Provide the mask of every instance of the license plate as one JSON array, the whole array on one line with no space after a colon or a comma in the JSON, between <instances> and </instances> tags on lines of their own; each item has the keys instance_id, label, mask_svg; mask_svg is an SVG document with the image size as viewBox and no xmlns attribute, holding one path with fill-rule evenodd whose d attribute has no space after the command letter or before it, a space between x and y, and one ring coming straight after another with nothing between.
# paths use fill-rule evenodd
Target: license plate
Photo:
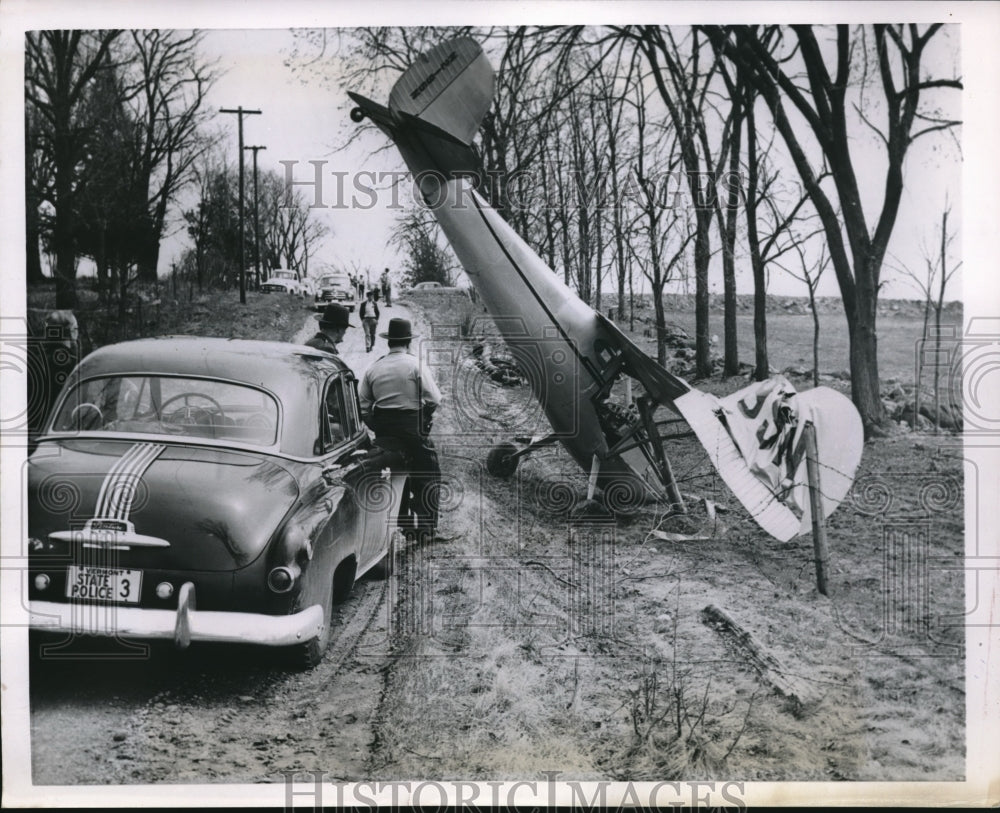
<instances>
[{"instance_id":1,"label":"license plate","mask_svg":"<svg viewBox=\"0 0 1000 813\"><path fill-rule=\"evenodd\" d=\"M126 603L138 603L140 598L142 571L130 569L75 566L69 566L67 575L66 596L72 599Z\"/></svg>"}]
</instances>

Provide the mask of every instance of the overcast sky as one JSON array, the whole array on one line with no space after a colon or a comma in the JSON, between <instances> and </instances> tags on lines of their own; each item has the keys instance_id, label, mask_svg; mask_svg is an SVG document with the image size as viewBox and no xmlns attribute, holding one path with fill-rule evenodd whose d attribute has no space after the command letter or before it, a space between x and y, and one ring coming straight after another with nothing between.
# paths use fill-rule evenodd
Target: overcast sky
<instances>
[{"instance_id":1,"label":"overcast sky","mask_svg":"<svg viewBox=\"0 0 1000 813\"><path fill-rule=\"evenodd\" d=\"M335 173L346 173L348 187L359 172L401 171L406 168L394 149L370 154L386 145L386 139L374 130L350 149L343 149L350 124L341 80L333 72L326 82L304 81L285 64L292 54L293 33L284 25L353 22L337 4L294 3L266 4L219 2L200 4L175 3L177 13L164 17L161 3L149 3L149 10L136 14L132 3L128 17L110 15L104 25L125 24L135 27L197 27L209 29L203 45L205 56L217 60L220 76L209 96L208 109L240 106L262 110L262 115L245 118L245 144L262 144L268 148L259 154L260 169L285 171L280 161L295 161L295 180L308 181L314 176L311 161L323 161L323 202L332 207L314 210L332 229L314 261L368 267L375 273L385 266L398 269L400 256L388 244L395 214L388 206L391 195L381 194L373 207L363 194L339 208ZM922 245L931 245L945 195L954 203L954 222L959 222L962 200L962 158L957 148L932 135L915 143L908 156L906 189L890 251L911 267L922 264ZM477 11L492 10L495 17L469 20L468 6L435 4L420 22L521 22L510 17L511 4L472 4ZM851 20L879 16L876 4L824 5L826 19ZM623 21L627 15L617 9L649 8L627 4L586 4L595 21ZM189 241L181 228L165 240L161 254L161 271L167 269ZM916 297L915 289L897 280L899 276L886 268L884 297ZM218 115L214 125L225 130L230 158L236 160L236 116ZM774 273L769 290L779 294L805 294L804 284ZM714 16L721 22L740 21L749 5L760 11L759 4L717 5L732 12L726 16L713 5ZM527 9L549 9L550 19L577 20L577 15L558 14L569 4L528 4ZM400 16L401 5L381 5L387 16L364 22L413 22ZM738 285L741 292L753 291L748 262L738 262ZM44 14L38 16L38 27L73 24L73 14L54 15L48 23ZM838 295L832 271L828 271L819 294ZM976 33L967 25L962 33L964 49ZM721 274L712 272L712 289L721 292ZM79 25L92 26L97 20L79 15ZM858 169L863 181L870 174L863 161ZM935 19L932 8L923 7L924 19ZM61 5L44 0L30 9ZM949 293L957 298L962 290L957 283ZM829 16L838 7L845 13L840 18ZM222 27L226 25L267 26L263 28ZM912 18L916 6L907 6L907 16ZM968 88L962 95L968 113ZM109 8L125 8L122 4L108 3ZM251 155L246 153L248 180ZM678 12L678 22L689 22ZM312 187L301 187L311 196ZM874 206L867 213L872 222ZM323 7L322 17L313 13Z\"/></svg>"},{"instance_id":2,"label":"overcast sky","mask_svg":"<svg viewBox=\"0 0 1000 813\"><path fill-rule=\"evenodd\" d=\"M235 30L210 31L203 42L206 56L217 60L221 74L210 96L210 109L241 106L262 110L262 115L245 118L245 144L266 144L267 150L258 154L260 168L286 173L282 161L292 161L295 181L311 182L316 176L314 161L322 161L322 193L316 198L315 186L299 187L309 198L321 199L328 208L315 208L315 216L325 221L332 230L315 259L322 262L371 268L374 273L387 266L398 269L400 257L388 243L393 223L392 196L387 190L373 202L370 195L353 191L353 181L369 185L371 176L363 173L402 171L405 167L395 150L374 153L388 142L382 134L371 130L357 143L345 148L350 128L342 79L336 73L336 62L324 59L322 77L317 76L315 67L304 76L295 74L287 63L293 54L291 30ZM946 196L954 205L953 223L960 222L961 188L961 154L950 138L937 135L915 141L907 158L904 196L890 250L905 266L921 268L925 245L933 251L934 234ZM884 187L884 166L870 133L859 131L853 148L860 183L880 195ZM914 298L916 290L887 266L883 296ZM773 271L769 288L770 293L804 295L804 284ZM958 36L950 36L950 49L941 49L934 73L949 72L958 50ZM738 265L738 289L744 293L752 293L752 277L745 257ZM839 295L832 269L821 282L821 295ZM231 154L236 157L236 116L224 116L222 123L231 134ZM165 268L181 247L175 238L164 248ZM872 223L880 203L873 195L865 206ZM712 274L712 290L721 291L721 273ZM950 298L960 297L960 278L956 276ZM410 189L405 186L397 200L407 201ZM345 173L342 194L335 173ZM606 290L615 287L610 277L605 283Z\"/></svg>"}]
</instances>

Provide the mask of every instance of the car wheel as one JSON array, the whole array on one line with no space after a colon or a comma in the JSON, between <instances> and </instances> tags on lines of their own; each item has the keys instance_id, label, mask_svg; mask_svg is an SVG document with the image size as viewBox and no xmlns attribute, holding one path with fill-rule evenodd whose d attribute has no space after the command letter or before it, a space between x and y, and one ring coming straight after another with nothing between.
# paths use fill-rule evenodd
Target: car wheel
<instances>
[{"instance_id":1,"label":"car wheel","mask_svg":"<svg viewBox=\"0 0 1000 813\"><path fill-rule=\"evenodd\" d=\"M377 578L387 579L392 577L395 571L395 563L397 552L402 547L403 534L398 528L392 530L389 537L388 549L384 557L373 567L372 572Z\"/></svg>"},{"instance_id":2,"label":"car wheel","mask_svg":"<svg viewBox=\"0 0 1000 813\"><path fill-rule=\"evenodd\" d=\"M333 586L331 582L322 603L324 618L324 625L320 633L309 641L290 647L289 662L293 667L305 670L315 668L322 660L331 638L333 600L332 602Z\"/></svg>"}]
</instances>

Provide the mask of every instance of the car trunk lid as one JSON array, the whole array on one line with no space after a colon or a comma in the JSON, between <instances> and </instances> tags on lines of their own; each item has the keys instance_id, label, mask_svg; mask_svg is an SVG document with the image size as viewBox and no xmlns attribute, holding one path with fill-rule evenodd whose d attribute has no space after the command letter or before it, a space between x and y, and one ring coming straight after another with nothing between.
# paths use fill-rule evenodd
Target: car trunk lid
<instances>
[{"instance_id":1,"label":"car trunk lid","mask_svg":"<svg viewBox=\"0 0 1000 813\"><path fill-rule=\"evenodd\" d=\"M120 566L210 571L231 570L245 566L258 557L298 496L296 480L269 455L168 443L77 439L41 445L32 457L29 472L29 529L31 536L51 543L73 556L83 548L111 551Z\"/></svg>"}]
</instances>

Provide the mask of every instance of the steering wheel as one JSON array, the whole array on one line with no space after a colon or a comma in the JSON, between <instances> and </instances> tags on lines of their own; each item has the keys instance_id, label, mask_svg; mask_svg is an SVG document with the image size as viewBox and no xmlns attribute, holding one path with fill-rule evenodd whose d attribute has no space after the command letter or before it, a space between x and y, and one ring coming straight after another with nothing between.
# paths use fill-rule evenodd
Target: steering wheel
<instances>
[{"instance_id":1,"label":"steering wheel","mask_svg":"<svg viewBox=\"0 0 1000 813\"><path fill-rule=\"evenodd\" d=\"M271 420L262 412L254 412L245 418L242 425L249 428L271 429L273 425Z\"/></svg>"},{"instance_id":2,"label":"steering wheel","mask_svg":"<svg viewBox=\"0 0 1000 813\"><path fill-rule=\"evenodd\" d=\"M70 423L77 429L93 429L100 426L104 423L102 410L96 404L89 402L83 402L76 406L70 413ZM80 418L82 410L91 410L96 413L97 421L88 421L88 426L83 426L84 421Z\"/></svg>"},{"instance_id":3,"label":"steering wheel","mask_svg":"<svg viewBox=\"0 0 1000 813\"><path fill-rule=\"evenodd\" d=\"M184 392L169 398L160 406L160 413L163 420L172 423L212 423L214 414L218 415L220 420L224 420L226 416L220 404L213 398L203 393L195 392ZM210 408L188 403L190 398L196 398L204 400L210 404ZM168 406L183 399L185 404L168 415ZM203 415L208 420L201 420Z\"/></svg>"}]
</instances>

